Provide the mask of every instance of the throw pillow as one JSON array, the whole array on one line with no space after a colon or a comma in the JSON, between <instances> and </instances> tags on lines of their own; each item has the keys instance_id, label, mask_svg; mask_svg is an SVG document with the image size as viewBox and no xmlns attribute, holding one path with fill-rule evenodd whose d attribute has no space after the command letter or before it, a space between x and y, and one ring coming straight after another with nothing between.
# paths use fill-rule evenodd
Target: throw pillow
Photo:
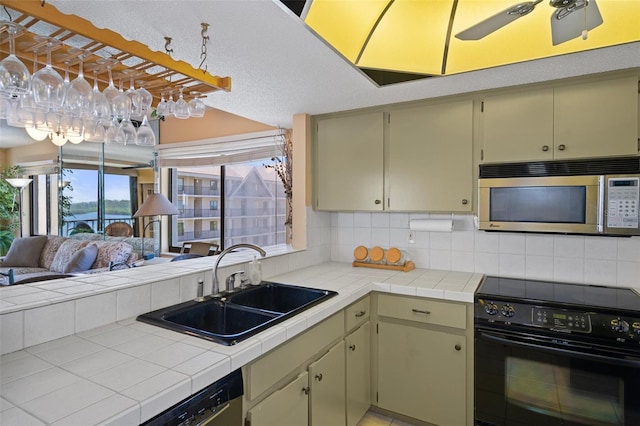
<instances>
[{"instance_id":1,"label":"throw pillow","mask_svg":"<svg viewBox=\"0 0 640 426\"><path fill-rule=\"evenodd\" d=\"M47 236L34 236L14 239L6 256L2 263L2 267L38 267L42 250L47 240Z\"/></svg>"},{"instance_id":2,"label":"throw pillow","mask_svg":"<svg viewBox=\"0 0 640 426\"><path fill-rule=\"evenodd\" d=\"M91 244L76 252L71 258L65 268L64 267L62 273L67 273L82 272L88 270L91 266L95 260L98 253L98 248L96 244Z\"/></svg>"},{"instance_id":3,"label":"throw pillow","mask_svg":"<svg viewBox=\"0 0 640 426\"><path fill-rule=\"evenodd\" d=\"M110 262L119 263L127 261L132 251L132 246L123 242L111 241L100 241L93 243L98 246L98 254L93 264L91 269L107 268Z\"/></svg>"},{"instance_id":4,"label":"throw pillow","mask_svg":"<svg viewBox=\"0 0 640 426\"><path fill-rule=\"evenodd\" d=\"M72 239L66 239L60 246L56 253L49 269L52 273L53 272L63 273L64 270L73 256L80 250L90 243L87 241L80 241Z\"/></svg>"},{"instance_id":5,"label":"throw pillow","mask_svg":"<svg viewBox=\"0 0 640 426\"><path fill-rule=\"evenodd\" d=\"M44 246L40 258L40 266L49 270L51 266L56 254L60 247L68 238L66 237L54 235L49 235L47 241Z\"/></svg>"}]
</instances>

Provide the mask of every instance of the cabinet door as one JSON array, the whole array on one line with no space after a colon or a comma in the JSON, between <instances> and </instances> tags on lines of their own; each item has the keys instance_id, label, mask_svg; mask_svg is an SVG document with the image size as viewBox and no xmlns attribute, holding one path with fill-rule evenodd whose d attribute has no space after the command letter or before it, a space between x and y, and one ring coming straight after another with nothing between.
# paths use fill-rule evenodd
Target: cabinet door
<instances>
[{"instance_id":1,"label":"cabinet door","mask_svg":"<svg viewBox=\"0 0 640 426\"><path fill-rule=\"evenodd\" d=\"M473 175L472 160L472 133L473 113L471 100L423 107L410 108L393 111L390 118L390 143L388 159L389 194L388 206L389 210L404 211L471 211L472 207Z\"/></svg>"},{"instance_id":2,"label":"cabinet door","mask_svg":"<svg viewBox=\"0 0 640 426\"><path fill-rule=\"evenodd\" d=\"M440 426L456 426L466 424L466 372L465 337L411 326L380 322L378 328L378 407L396 412Z\"/></svg>"},{"instance_id":3,"label":"cabinet door","mask_svg":"<svg viewBox=\"0 0 640 426\"><path fill-rule=\"evenodd\" d=\"M371 384L370 355L370 324L368 321L359 328L345 338L346 362L346 394L347 426L356 426L357 424L370 407Z\"/></svg>"},{"instance_id":4,"label":"cabinet door","mask_svg":"<svg viewBox=\"0 0 640 426\"><path fill-rule=\"evenodd\" d=\"M486 97L483 102L482 122L483 146L483 162L503 162L545 160L553 159L554 113L554 106L553 89L538 90Z\"/></svg>"},{"instance_id":5,"label":"cabinet door","mask_svg":"<svg viewBox=\"0 0 640 426\"><path fill-rule=\"evenodd\" d=\"M292 382L274 393L248 411L247 416L252 426L302 426L308 424L309 409L308 388L308 372L303 372Z\"/></svg>"},{"instance_id":6,"label":"cabinet door","mask_svg":"<svg viewBox=\"0 0 640 426\"><path fill-rule=\"evenodd\" d=\"M308 369L309 373L310 389L310 426L345 425L345 374L344 339L329 350L329 352L317 361L309 365Z\"/></svg>"},{"instance_id":7,"label":"cabinet door","mask_svg":"<svg viewBox=\"0 0 640 426\"><path fill-rule=\"evenodd\" d=\"M316 208L320 210L382 210L383 188L383 112L317 120L316 171Z\"/></svg>"},{"instance_id":8,"label":"cabinet door","mask_svg":"<svg viewBox=\"0 0 640 426\"><path fill-rule=\"evenodd\" d=\"M555 89L554 104L554 125L555 159L597 157L619 155L636 155L638 151L638 77L627 77L618 79L566 86Z\"/></svg>"}]
</instances>

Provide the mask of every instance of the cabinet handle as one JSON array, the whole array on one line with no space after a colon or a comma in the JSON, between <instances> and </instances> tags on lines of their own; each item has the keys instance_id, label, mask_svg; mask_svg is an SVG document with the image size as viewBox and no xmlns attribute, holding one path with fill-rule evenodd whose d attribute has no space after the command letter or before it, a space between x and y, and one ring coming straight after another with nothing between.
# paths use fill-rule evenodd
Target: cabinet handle
<instances>
[{"instance_id":1,"label":"cabinet handle","mask_svg":"<svg viewBox=\"0 0 640 426\"><path fill-rule=\"evenodd\" d=\"M357 318L364 316L366 313L366 311L362 310L360 311L359 311L355 313L355 317L359 317Z\"/></svg>"},{"instance_id":2,"label":"cabinet handle","mask_svg":"<svg viewBox=\"0 0 640 426\"><path fill-rule=\"evenodd\" d=\"M463 205L467 205L468 204L468 200L466 199L462 199L462 203Z\"/></svg>"},{"instance_id":3,"label":"cabinet handle","mask_svg":"<svg viewBox=\"0 0 640 426\"><path fill-rule=\"evenodd\" d=\"M458 351L462 350L461 349L461 345L460 344L456 344L455 346L455 350Z\"/></svg>"},{"instance_id":4,"label":"cabinet handle","mask_svg":"<svg viewBox=\"0 0 640 426\"><path fill-rule=\"evenodd\" d=\"M303 386L302 391L305 395L308 395L310 391L310 388L308 387L304 387Z\"/></svg>"},{"instance_id":5,"label":"cabinet handle","mask_svg":"<svg viewBox=\"0 0 640 426\"><path fill-rule=\"evenodd\" d=\"M351 344L349 347L350 350L354 351L356 350L356 346L355 344Z\"/></svg>"},{"instance_id":6,"label":"cabinet handle","mask_svg":"<svg viewBox=\"0 0 640 426\"><path fill-rule=\"evenodd\" d=\"M416 313L427 314L425 315L430 315L431 313L430 311L415 309L416 308L412 309L412 312Z\"/></svg>"},{"instance_id":7,"label":"cabinet handle","mask_svg":"<svg viewBox=\"0 0 640 426\"><path fill-rule=\"evenodd\" d=\"M558 150L563 151L567 148L566 147L564 144L560 144L558 147Z\"/></svg>"},{"instance_id":8,"label":"cabinet handle","mask_svg":"<svg viewBox=\"0 0 640 426\"><path fill-rule=\"evenodd\" d=\"M323 377L322 373L317 374L315 375L315 379L318 381L322 381Z\"/></svg>"},{"instance_id":9,"label":"cabinet handle","mask_svg":"<svg viewBox=\"0 0 640 426\"><path fill-rule=\"evenodd\" d=\"M542 147L542 151L547 152L549 150L549 146L547 145L543 145Z\"/></svg>"},{"instance_id":10,"label":"cabinet handle","mask_svg":"<svg viewBox=\"0 0 640 426\"><path fill-rule=\"evenodd\" d=\"M381 204L382 201L378 199L376 199L375 202L376 206L377 205Z\"/></svg>"}]
</instances>

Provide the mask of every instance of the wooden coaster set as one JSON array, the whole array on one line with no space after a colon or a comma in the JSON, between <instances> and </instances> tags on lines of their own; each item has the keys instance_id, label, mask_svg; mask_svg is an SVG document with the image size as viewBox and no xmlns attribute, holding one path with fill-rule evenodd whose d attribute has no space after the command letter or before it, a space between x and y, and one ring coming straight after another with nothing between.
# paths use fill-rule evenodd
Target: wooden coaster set
<instances>
[{"instance_id":1,"label":"wooden coaster set","mask_svg":"<svg viewBox=\"0 0 640 426\"><path fill-rule=\"evenodd\" d=\"M393 247L385 250L378 246L369 249L363 246L357 246L354 251L354 256L353 267L363 267L401 271L406 272L415 269L415 264L408 257L407 253L402 251L397 248Z\"/></svg>"}]
</instances>

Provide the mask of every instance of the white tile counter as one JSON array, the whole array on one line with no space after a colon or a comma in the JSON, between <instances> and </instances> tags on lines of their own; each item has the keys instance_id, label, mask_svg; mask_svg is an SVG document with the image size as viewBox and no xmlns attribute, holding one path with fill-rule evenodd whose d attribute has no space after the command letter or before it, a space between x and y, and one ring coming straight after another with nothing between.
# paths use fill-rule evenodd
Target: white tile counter
<instances>
[{"instance_id":1,"label":"white tile counter","mask_svg":"<svg viewBox=\"0 0 640 426\"><path fill-rule=\"evenodd\" d=\"M162 291L138 281L134 287L127 287L130 277L114 274L104 278L90 277L82 284L90 287L79 289L59 282L40 285L38 291L49 292L47 302L29 297L30 291L5 297L1 292L3 321L11 321L11 314L17 314L30 307L51 307L49 321L65 323L66 311L54 307L75 302L75 322L79 322L78 310L87 310L86 319L91 313L115 320L92 329L77 323L75 333L40 344L30 345L2 356L0 363L0 425L137 425L314 325L372 291L437 298L472 303L474 291L482 278L480 274L418 269L406 273L355 267L345 263L326 263L282 274L264 272L273 281L337 291L339 295L234 346L229 347L136 321L135 315L163 306L162 299L170 300L169 293L178 292L182 301L194 297L193 283L170 282ZM166 280L169 267L173 277L203 272L202 263L187 261L141 268L139 280L153 281ZM110 298L115 298L115 313L102 314L99 301L83 304L65 294L90 290L94 296L96 290L107 306ZM102 289L121 285L123 291L157 293L142 298L127 300L116 292ZM2 325L2 342L9 341L12 323ZM142 307L130 306L133 300L152 300ZM118 312L132 314L124 319ZM30 321L25 314L23 322Z\"/></svg>"}]
</instances>

